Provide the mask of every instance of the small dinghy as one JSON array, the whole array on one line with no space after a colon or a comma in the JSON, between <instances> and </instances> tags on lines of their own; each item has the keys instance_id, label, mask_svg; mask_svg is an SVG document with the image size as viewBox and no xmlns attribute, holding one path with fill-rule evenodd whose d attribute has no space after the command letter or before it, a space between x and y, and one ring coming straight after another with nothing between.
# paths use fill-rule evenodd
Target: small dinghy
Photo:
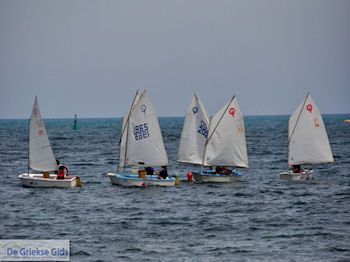
<instances>
[{"instance_id":1,"label":"small dinghy","mask_svg":"<svg viewBox=\"0 0 350 262\"><path fill-rule=\"evenodd\" d=\"M123 118L122 127L121 138L119 143L120 149L117 173L108 173L111 183L123 186L174 186L176 181L176 177L166 177L166 179L161 179L156 175L152 175L146 174L145 168L159 166L168 166L168 160L163 141L156 113L151 102L148 97L145 90L140 97L137 92L127 115ZM125 169L127 167L137 167L138 172L134 172ZM123 168L123 172L119 172L119 168Z\"/></svg>"},{"instance_id":2,"label":"small dinghy","mask_svg":"<svg viewBox=\"0 0 350 262\"><path fill-rule=\"evenodd\" d=\"M142 178L142 172L141 170L140 174L118 174L108 173L108 175L112 183L117 185L126 186L174 186L176 181L177 180L173 177L168 177L165 179L159 179L157 175L146 175Z\"/></svg>"},{"instance_id":3,"label":"small dinghy","mask_svg":"<svg viewBox=\"0 0 350 262\"><path fill-rule=\"evenodd\" d=\"M284 180L299 181L311 180L313 171L309 169L301 169L299 165L314 165L326 163L333 163L334 161L329 141L323 120L320 112L315 103L309 94L307 94L304 100L300 104L294 113L290 116L288 126L288 166L293 168L290 170L280 173L280 178Z\"/></svg>"},{"instance_id":4,"label":"small dinghy","mask_svg":"<svg viewBox=\"0 0 350 262\"><path fill-rule=\"evenodd\" d=\"M38 106L37 97L35 97L33 109L29 122L29 143L28 166L28 172L20 175L19 176L22 182L23 186L30 187L70 187L81 186L81 181L79 176L67 176L63 179L57 179L57 174L50 174L50 171L56 171L58 167L55 156L52 149L40 111ZM31 169L44 172L41 174L37 174L29 173L30 168Z\"/></svg>"},{"instance_id":5,"label":"small dinghy","mask_svg":"<svg viewBox=\"0 0 350 262\"><path fill-rule=\"evenodd\" d=\"M240 181L242 176L241 173L235 171L231 171L230 175L220 174L219 172L219 174L214 171L211 171L213 172L207 170L207 171L200 172L202 171L192 171L193 176L196 182L202 183L207 182L209 183L214 182L220 183L220 182L224 183L236 181Z\"/></svg>"},{"instance_id":6,"label":"small dinghy","mask_svg":"<svg viewBox=\"0 0 350 262\"><path fill-rule=\"evenodd\" d=\"M234 170L227 170L223 172L211 170L203 171L204 166L226 166L248 168L248 159L246 145L244 124L243 117L239 108L236 97L233 97L217 114L213 116L211 120L202 103L197 94L195 94L188 108L181 136L177 157L177 161L195 164L200 164L202 167L202 171L193 171L191 172L196 182L225 182L240 181L242 175Z\"/></svg>"},{"instance_id":7,"label":"small dinghy","mask_svg":"<svg viewBox=\"0 0 350 262\"><path fill-rule=\"evenodd\" d=\"M23 186L28 187L72 187L81 186L81 181L79 176L65 176L64 180L60 179L57 179L57 175L53 174L50 174L47 176L40 174L29 174L29 176L26 172L25 174L18 175L22 182Z\"/></svg>"}]
</instances>

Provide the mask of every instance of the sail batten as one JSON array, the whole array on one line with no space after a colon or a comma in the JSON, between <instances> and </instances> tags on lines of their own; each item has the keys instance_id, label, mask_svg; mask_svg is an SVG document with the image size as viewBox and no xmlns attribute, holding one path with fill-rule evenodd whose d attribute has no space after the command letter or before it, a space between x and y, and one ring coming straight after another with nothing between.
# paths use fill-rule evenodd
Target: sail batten
<instances>
[{"instance_id":1,"label":"sail batten","mask_svg":"<svg viewBox=\"0 0 350 262\"><path fill-rule=\"evenodd\" d=\"M56 158L55 158L46 130L43 120L41 116L37 100L37 98L35 98L34 104L32 112L29 123L29 168L34 169L40 171L50 171L57 170Z\"/></svg>"},{"instance_id":2,"label":"sail batten","mask_svg":"<svg viewBox=\"0 0 350 262\"><path fill-rule=\"evenodd\" d=\"M307 94L306 98L300 103L298 107L289 119L288 136L288 166L307 164L313 165L317 164L330 163L334 162L333 155L330 146L328 137L322 117L322 116L317 106L310 95L311 94Z\"/></svg>"}]
</instances>

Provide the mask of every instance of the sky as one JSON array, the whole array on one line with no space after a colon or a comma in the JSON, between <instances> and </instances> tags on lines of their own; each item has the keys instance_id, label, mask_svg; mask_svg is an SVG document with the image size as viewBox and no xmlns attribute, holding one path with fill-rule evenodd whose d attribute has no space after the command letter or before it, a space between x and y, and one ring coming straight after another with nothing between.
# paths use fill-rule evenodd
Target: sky
<instances>
[{"instance_id":1,"label":"sky","mask_svg":"<svg viewBox=\"0 0 350 262\"><path fill-rule=\"evenodd\" d=\"M0 119L28 119L31 112L36 95L43 118L73 118L75 113L80 117L120 117L125 115L137 90L146 90L159 116L184 116L194 93L198 94L210 115L216 114L235 94L243 115L290 115L309 92L323 114L350 113L350 0L344 0L183 0L160 0L136 1L126 0L100 1L78 0L72 1L0 0Z\"/></svg>"}]
</instances>

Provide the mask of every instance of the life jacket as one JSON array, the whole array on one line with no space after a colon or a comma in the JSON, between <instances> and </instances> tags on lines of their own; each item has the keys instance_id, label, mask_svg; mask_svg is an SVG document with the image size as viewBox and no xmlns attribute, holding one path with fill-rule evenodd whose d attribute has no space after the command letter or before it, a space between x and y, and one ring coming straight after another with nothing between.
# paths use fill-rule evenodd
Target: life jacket
<instances>
[{"instance_id":1,"label":"life jacket","mask_svg":"<svg viewBox=\"0 0 350 262\"><path fill-rule=\"evenodd\" d=\"M62 166L60 166L58 170L58 175L57 173L58 177L62 178L63 176L64 178L64 167Z\"/></svg>"}]
</instances>

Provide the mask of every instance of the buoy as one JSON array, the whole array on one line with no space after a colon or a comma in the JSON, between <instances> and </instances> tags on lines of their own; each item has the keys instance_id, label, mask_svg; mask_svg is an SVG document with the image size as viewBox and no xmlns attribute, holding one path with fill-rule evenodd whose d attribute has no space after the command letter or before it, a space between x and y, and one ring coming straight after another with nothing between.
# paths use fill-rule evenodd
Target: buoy
<instances>
[{"instance_id":1,"label":"buoy","mask_svg":"<svg viewBox=\"0 0 350 262\"><path fill-rule=\"evenodd\" d=\"M188 180L188 181L192 181L192 174L190 171L188 174L187 172Z\"/></svg>"},{"instance_id":2,"label":"buoy","mask_svg":"<svg viewBox=\"0 0 350 262\"><path fill-rule=\"evenodd\" d=\"M345 121L343 122L350 123L350 119L345 119L347 120L343 120Z\"/></svg>"},{"instance_id":3,"label":"buoy","mask_svg":"<svg viewBox=\"0 0 350 262\"><path fill-rule=\"evenodd\" d=\"M175 185L179 185L179 180L177 175L175 175Z\"/></svg>"},{"instance_id":4,"label":"buoy","mask_svg":"<svg viewBox=\"0 0 350 262\"><path fill-rule=\"evenodd\" d=\"M73 130L78 130L77 121L77 116L75 113L74 123Z\"/></svg>"}]
</instances>

